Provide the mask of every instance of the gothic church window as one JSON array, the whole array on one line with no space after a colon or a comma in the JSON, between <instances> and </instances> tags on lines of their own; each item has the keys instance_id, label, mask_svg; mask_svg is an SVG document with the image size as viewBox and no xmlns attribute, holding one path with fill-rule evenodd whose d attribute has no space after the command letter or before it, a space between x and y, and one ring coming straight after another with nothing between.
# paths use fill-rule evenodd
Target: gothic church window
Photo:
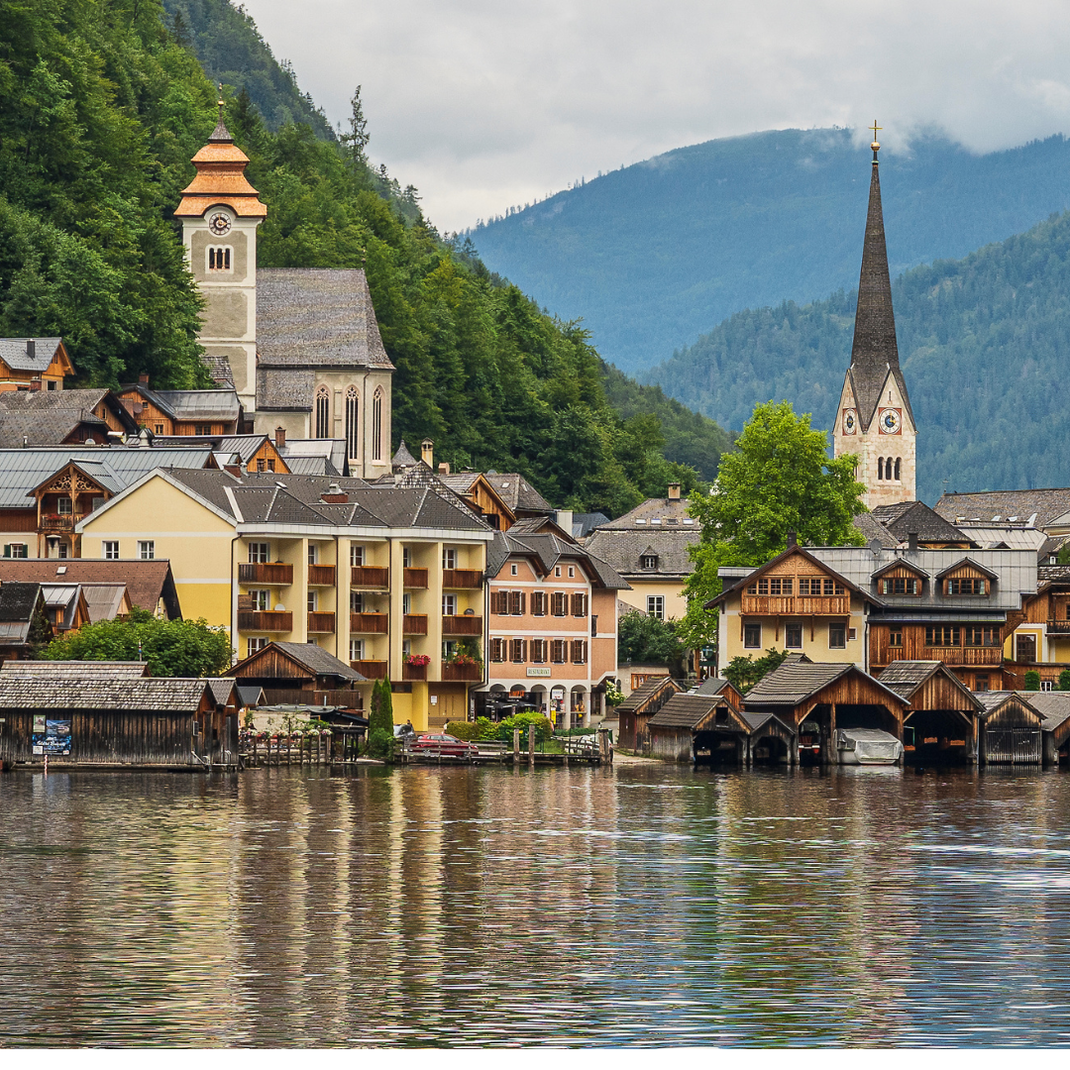
<instances>
[{"instance_id":1,"label":"gothic church window","mask_svg":"<svg viewBox=\"0 0 1070 1070\"><path fill-rule=\"evenodd\" d=\"M330 438L330 433L329 419L330 399L328 388L321 386L317 392L315 404L315 437L319 439Z\"/></svg>"},{"instance_id":2,"label":"gothic church window","mask_svg":"<svg viewBox=\"0 0 1070 1070\"><path fill-rule=\"evenodd\" d=\"M373 397L372 414L372 435L373 461L381 461L383 448L382 443L383 417L383 393L381 388L377 388Z\"/></svg>"},{"instance_id":3,"label":"gothic church window","mask_svg":"<svg viewBox=\"0 0 1070 1070\"><path fill-rule=\"evenodd\" d=\"M345 404L345 433L347 456L356 459L359 455L358 451L359 439L358 431L359 401L357 390L353 385L347 388Z\"/></svg>"},{"instance_id":4,"label":"gothic church window","mask_svg":"<svg viewBox=\"0 0 1070 1070\"><path fill-rule=\"evenodd\" d=\"M901 477L901 458L896 458L894 466L894 480L899 481Z\"/></svg>"}]
</instances>

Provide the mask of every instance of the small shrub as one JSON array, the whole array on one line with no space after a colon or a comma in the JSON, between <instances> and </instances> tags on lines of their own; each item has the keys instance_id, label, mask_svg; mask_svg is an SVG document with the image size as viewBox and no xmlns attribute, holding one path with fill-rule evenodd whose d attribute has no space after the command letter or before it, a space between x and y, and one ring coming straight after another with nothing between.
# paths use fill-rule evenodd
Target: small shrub
<instances>
[{"instance_id":1,"label":"small shrub","mask_svg":"<svg viewBox=\"0 0 1070 1070\"><path fill-rule=\"evenodd\" d=\"M536 742L543 743L552 736L552 724L544 715L536 713L520 713L504 719L497 726L496 738L508 745L512 745L514 729L519 728L521 732L521 742L526 746L528 726L534 726Z\"/></svg>"},{"instance_id":2,"label":"small shrub","mask_svg":"<svg viewBox=\"0 0 1070 1070\"><path fill-rule=\"evenodd\" d=\"M474 742L480 739L481 728L477 722L451 721L445 725L445 732L456 737L457 739Z\"/></svg>"},{"instance_id":3,"label":"small shrub","mask_svg":"<svg viewBox=\"0 0 1070 1070\"><path fill-rule=\"evenodd\" d=\"M1070 691L1070 669L1063 669L1059 676L1058 687L1060 691Z\"/></svg>"},{"instance_id":4,"label":"small shrub","mask_svg":"<svg viewBox=\"0 0 1070 1070\"><path fill-rule=\"evenodd\" d=\"M1025 691L1039 691L1041 682L1039 672L1035 670L1030 670L1025 673L1024 684Z\"/></svg>"}]
</instances>

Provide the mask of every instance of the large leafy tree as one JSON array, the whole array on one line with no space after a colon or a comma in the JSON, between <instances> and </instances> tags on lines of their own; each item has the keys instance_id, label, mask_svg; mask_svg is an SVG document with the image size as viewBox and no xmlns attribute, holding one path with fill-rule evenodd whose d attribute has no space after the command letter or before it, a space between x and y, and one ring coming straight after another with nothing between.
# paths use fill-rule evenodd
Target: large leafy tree
<instances>
[{"instance_id":1,"label":"large leafy tree","mask_svg":"<svg viewBox=\"0 0 1070 1070\"><path fill-rule=\"evenodd\" d=\"M633 662L637 664L661 664L667 666L676 676L682 676L684 649L678 639L674 622L661 620L637 610L622 615L618 623L618 660Z\"/></svg>"},{"instance_id":2,"label":"large leafy tree","mask_svg":"<svg viewBox=\"0 0 1070 1070\"><path fill-rule=\"evenodd\" d=\"M127 618L88 624L77 631L53 640L39 655L44 660L100 661L104 660L147 661L150 673L155 676L199 677L216 675L229 668L233 652L226 630L208 625L203 619L162 621L148 611L135 608Z\"/></svg>"},{"instance_id":3,"label":"large leafy tree","mask_svg":"<svg viewBox=\"0 0 1070 1070\"><path fill-rule=\"evenodd\" d=\"M702 605L722 591L717 569L726 566L759 566L786 548L788 535L792 531L800 543L814 545L861 545L864 540L852 520L865 509L860 497L865 487L855 479L856 457L849 455L830 460L826 432L810 428L810 414L796 416L789 402L759 404L737 441L737 451L722 456L717 480L709 494L692 494L689 511L701 524L700 542L688 551L696 565L685 588L690 603L679 633L684 641L696 647L710 641L716 633L716 619Z\"/></svg>"}]
</instances>

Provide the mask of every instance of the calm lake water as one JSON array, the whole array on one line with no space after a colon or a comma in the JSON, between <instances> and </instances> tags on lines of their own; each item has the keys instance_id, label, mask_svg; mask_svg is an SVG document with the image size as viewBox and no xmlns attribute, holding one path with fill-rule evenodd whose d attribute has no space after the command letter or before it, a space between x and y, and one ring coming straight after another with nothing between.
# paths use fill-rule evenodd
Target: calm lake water
<instances>
[{"instance_id":1,"label":"calm lake water","mask_svg":"<svg viewBox=\"0 0 1070 1070\"><path fill-rule=\"evenodd\" d=\"M894 770L713 773L657 764L564 770L416 768L329 773L261 768L228 778L154 773L7 774L0 777L0 1045L417 1046L558 1045L1063 1045L1070 1037L1070 774L1032 770L907 774Z\"/></svg>"}]
</instances>

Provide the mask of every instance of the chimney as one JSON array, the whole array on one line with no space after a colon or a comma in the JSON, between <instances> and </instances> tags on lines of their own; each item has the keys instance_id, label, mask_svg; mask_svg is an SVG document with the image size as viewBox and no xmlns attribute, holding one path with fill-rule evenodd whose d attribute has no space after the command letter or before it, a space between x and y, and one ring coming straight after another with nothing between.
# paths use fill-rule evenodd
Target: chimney
<instances>
[{"instance_id":1,"label":"chimney","mask_svg":"<svg viewBox=\"0 0 1070 1070\"><path fill-rule=\"evenodd\" d=\"M556 524L567 534L572 537L573 527L573 510L558 509L555 516Z\"/></svg>"},{"instance_id":2,"label":"chimney","mask_svg":"<svg viewBox=\"0 0 1070 1070\"><path fill-rule=\"evenodd\" d=\"M148 386L150 381L149 373L144 372L139 373L138 381L139 385Z\"/></svg>"},{"instance_id":3,"label":"chimney","mask_svg":"<svg viewBox=\"0 0 1070 1070\"><path fill-rule=\"evenodd\" d=\"M276 448L280 449L286 445L286 429L280 426L275 429L275 442Z\"/></svg>"},{"instance_id":4,"label":"chimney","mask_svg":"<svg viewBox=\"0 0 1070 1070\"><path fill-rule=\"evenodd\" d=\"M678 500L681 496L681 484L677 482L668 484L668 498L671 500Z\"/></svg>"},{"instance_id":5,"label":"chimney","mask_svg":"<svg viewBox=\"0 0 1070 1070\"><path fill-rule=\"evenodd\" d=\"M426 438L421 442L421 460L431 468L434 469L433 456L433 440Z\"/></svg>"},{"instance_id":6,"label":"chimney","mask_svg":"<svg viewBox=\"0 0 1070 1070\"><path fill-rule=\"evenodd\" d=\"M908 547L909 551L914 552L918 551L919 547L919 536L917 532L908 532Z\"/></svg>"},{"instance_id":7,"label":"chimney","mask_svg":"<svg viewBox=\"0 0 1070 1070\"><path fill-rule=\"evenodd\" d=\"M786 534L786 548L797 546L797 532L793 530L789 530Z\"/></svg>"},{"instance_id":8,"label":"chimney","mask_svg":"<svg viewBox=\"0 0 1070 1070\"><path fill-rule=\"evenodd\" d=\"M450 476L450 464L447 462L440 462L438 466L438 471L440 476Z\"/></svg>"},{"instance_id":9,"label":"chimney","mask_svg":"<svg viewBox=\"0 0 1070 1070\"><path fill-rule=\"evenodd\" d=\"M329 486L327 491L321 495L321 499L324 503L335 504L347 504L349 500L348 492L343 491L338 484L333 481Z\"/></svg>"},{"instance_id":10,"label":"chimney","mask_svg":"<svg viewBox=\"0 0 1070 1070\"><path fill-rule=\"evenodd\" d=\"M28 358L32 359L35 358L35 353L36 345L35 340L31 338L26 340L26 351Z\"/></svg>"},{"instance_id":11,"label":"chimney","mask_svg":"<svg viewBox=\"0 0 1070 1070\"><path fill-rule=\"evenodd\" d=\"M40 378L37 378L30 381L29 386L29 392L39 392L42 388L42 382Z\"/></svg>"}]
</instances>

